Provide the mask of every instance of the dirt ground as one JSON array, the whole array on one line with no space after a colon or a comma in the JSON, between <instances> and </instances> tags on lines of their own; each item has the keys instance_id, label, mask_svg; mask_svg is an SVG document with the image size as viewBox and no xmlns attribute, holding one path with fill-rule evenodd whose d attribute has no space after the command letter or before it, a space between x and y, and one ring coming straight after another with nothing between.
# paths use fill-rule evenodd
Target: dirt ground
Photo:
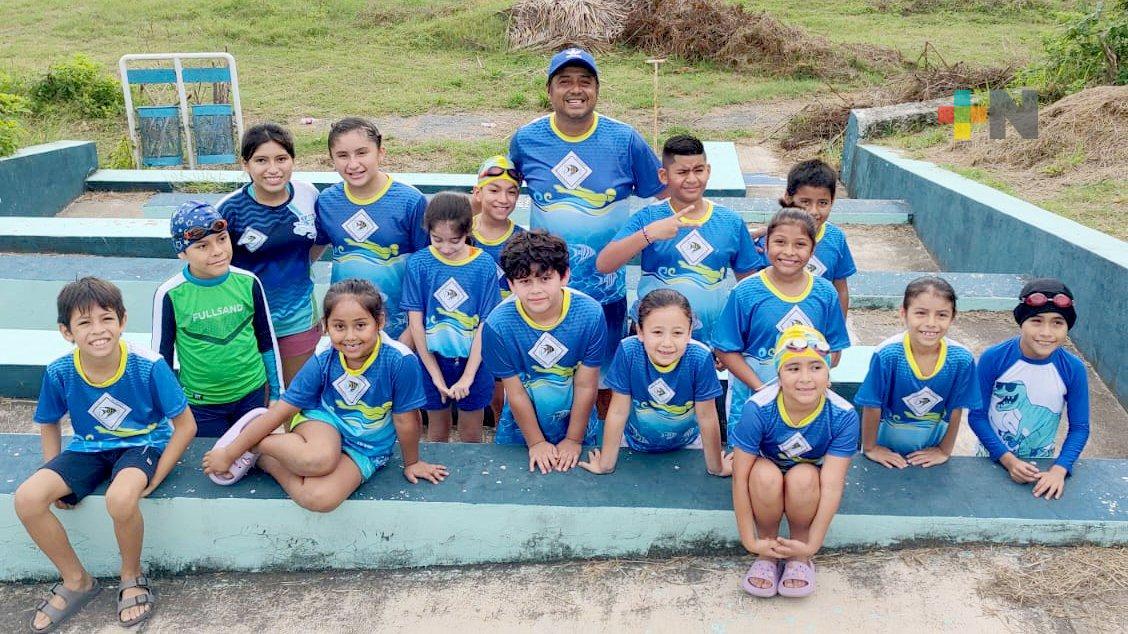
<instances>
[{"instance_id":1,"label":"dirt ground","mask_svg":"<svg viewBox=\"0 0 1128 634\"><path fill-rule=\"evenodd\" d=\"M805 599L757 599L740 592L737 583L751 561L741 556L711 556L633 561L620 560L383 571L300 573L218 573L156 578L159 603L148 632L579 632L615 632L728 633L757 631L819 632L927 631L932 632L1122 632L1128 630L1128 554L1125 550L1078 547L1052 549L973 546L824 554L818 558L817 593ZM0 631L19 631L28 611L46 591L46 584L0 584ZM63 632L116 632L110 589L71 621ZM1069 565L1104 561L1105 574L1068 571ZM1058 575L1067 581L1055 590L1053 584Z\"/></svg>"}]
</instances>

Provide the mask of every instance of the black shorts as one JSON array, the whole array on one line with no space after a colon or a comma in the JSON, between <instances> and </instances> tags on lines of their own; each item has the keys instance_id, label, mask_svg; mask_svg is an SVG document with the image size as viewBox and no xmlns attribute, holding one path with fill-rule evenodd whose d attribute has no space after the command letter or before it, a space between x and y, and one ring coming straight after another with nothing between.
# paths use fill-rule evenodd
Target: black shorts
<instances>
[{"instance_id":1,"label":"black shorts","mask_svg":"<svg viewBox=\"0 0 1128 634\"><path fill-rule=\"evenodd\" d=\"M145 473L148 481L152 479L163 450L150 446L139 446L91 452L64 451L40 468L50 470L58 474L72 491L60 499L65 503L74 505L91 493L105 481L114 479L121 470L132 467L139 469Z\"/></svg>"}]
</instances>

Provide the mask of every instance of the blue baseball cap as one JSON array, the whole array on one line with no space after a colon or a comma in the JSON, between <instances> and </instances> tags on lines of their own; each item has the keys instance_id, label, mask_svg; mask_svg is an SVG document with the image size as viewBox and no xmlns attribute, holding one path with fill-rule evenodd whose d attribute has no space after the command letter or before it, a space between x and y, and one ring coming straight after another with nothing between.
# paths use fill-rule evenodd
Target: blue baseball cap
<instances>
[{"instance_id":1,"label":"blue baseball cap","mask_svg":"<svg viewBox=\"0 0 1128 634\"><path fill-rule=\"evenodd\" d=\"M569 65L582 66L588 68L598 79L598 73L595 60L591 53L583 49L576 47L570 47L555 54L552 58L548 67L547 76L549 80L560 70L564 67Z\"/></svg>"},{"instance_id":2,"label":"blue baseball cap","mask_svg":"<svg viewBox=\"0 0 1128 634\"><path fill-rule=\"evenodd\" d=\"M207 203L198 201L188 201L180 205L172 217L170 224L171 234L177 253L181 253L195 242L209 235L226 231L227 227L226 221L213 206Z\"/></svg>"}]
</instances>

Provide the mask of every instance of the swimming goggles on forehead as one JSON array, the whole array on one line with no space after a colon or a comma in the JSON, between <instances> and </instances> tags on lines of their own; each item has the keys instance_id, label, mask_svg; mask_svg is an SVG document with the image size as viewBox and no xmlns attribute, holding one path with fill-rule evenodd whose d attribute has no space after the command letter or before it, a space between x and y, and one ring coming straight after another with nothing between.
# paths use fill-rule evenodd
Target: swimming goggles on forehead
<instances>
[{"instance_id":1,"label":"swimming goggles on forehead","mask_svg":"<svg viewBox=\"0 0 1128 634\"><path fill-rule=\"evenodd\" d=\"M1059 308L1068 308L1074 305L1073 299L1062 293L1054 294L1052 297L1040 292L1035 292L1021 299L1022 303L1028 306L1038 308L1050 303Z\"/></svg>"},{"instance_id":2,"label":"swimming goggles on forehead","mask_svg":"<svg viewBox=\"0 0 1128 634\"><path fill-rule=\"evenodd\" d=\"M789 351L798 353L806 350L811 349L821 355L829 354L830 348L826 342L805 337L800 337L792 337L781 343L782 347Z\"/></svg>"},{"instance_id":3,"label":"swimming goggles on forehead","mask_svg":"<svg viewBox=\"0 0 1128 634\"><path fill-rule=\"evenodd\" d=\"M515 168L505 168L495 165L487 168L478 175L478 179L491 178L506 175L518 183L522 182L524 178L523 174Z\"/></svg>"},{"instance_id":4,"label":"swimming goggles on forehead","mask_svg":"<svg viewBox=\"0 0 1128 634\"><path fill-rule=\"evenodd\" d=\"M215 220L208 226L194 226L184 229L181 234L183 239L189 241L196 241L210 234L219 233L227 230L228 222L224 219L220 218Z\"/></svg>"}]
</instances>

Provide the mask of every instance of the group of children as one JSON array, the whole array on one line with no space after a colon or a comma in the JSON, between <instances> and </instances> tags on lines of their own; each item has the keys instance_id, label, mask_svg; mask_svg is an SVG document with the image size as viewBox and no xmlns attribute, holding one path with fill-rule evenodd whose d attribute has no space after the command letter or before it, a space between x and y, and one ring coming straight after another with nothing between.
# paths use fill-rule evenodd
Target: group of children
<instances>
[{"instance_id":1,"label":"group of children","mask_svg":"<svg viewBox=\"0 0 1128 634\"><path fill-rule=\"evenodd\" d=\"M342 181L320 193L291 180L294 142L284 130L269 123L247 131L242 153L252 181L219 204L187 203L172 218L173 243L185 267L159 289L154 300L153 353L120 340L127 319L119 289L90 277L68 284L58 298L59 331L76 349L48 366L35 418L42 430L45 464L15 493L18 516L63 577L34 615L32 630L49 631L92 599L100 587L81 565L50 505L73 505L109 479L106 501L122 553L119 617L126 624L150 618L156 597L140 569L142 522L137 502L159 485L196 434L220 437L203 459L204 470L218 484L231 484L256 464L276 479L295 502L313 511L332 511L390 460L398 438L406 480L442 482L449 470L420 458L421 409L427 412L429 441L449 441L455 408L462 442L480 442L485 408L497 412L495 442L527 446L530 470L613 472L621 446L641 453L700 447L708 474L733 478L733 501L742 544L758 558L740 585L754 596L805 596L816 588L812 556L819 550L841 499L847 467L856 450L886 467L933 466L949 459L964 409L986 453L1038 496L1057 499L1088 434L1088 391L1083 363L1062 347L1076 318L1071 291L1057 280L1034 280L1023 289L1014 313L1021 334L984 352L978 365L968 350L945 336L956 315L956 292L941 277L924 277L908 285L900 313L905 329L879 345L853 405L830 390L829 371L850 343L844 323L853 261L841 230L827 220L835 195L836 173L818 160L801 163L789 174L785 198L759 240L749 233L738 214L704 198L710 169L702 142L684 135L666 141L658 175L668 197L633 214L596 257L592 275L613 274L638 255L642 271L637 300L629 309L635 333L616 341L599 302L572 287L568 245L546 230L526 230L511 221L524 177L504 155L483 162L472 196L443 192L430 199L381 170L384 152L378 128L364 119L343 119L329 130L329 152ZM316 315L309 266L329 248L333 282ZM1029 459L1053 457L1061 414L1068 407L1069 433L1051 469L1042 470ZM58 421L69 412L75 436L62 451ZM720 409L719 367L729 370L728 405ZM605 416L597 416L597 391L612 391ZM778 535L785 515L791 535ZM323 333L330 346L314 350Z\"/></svg>"}]
</instances>

